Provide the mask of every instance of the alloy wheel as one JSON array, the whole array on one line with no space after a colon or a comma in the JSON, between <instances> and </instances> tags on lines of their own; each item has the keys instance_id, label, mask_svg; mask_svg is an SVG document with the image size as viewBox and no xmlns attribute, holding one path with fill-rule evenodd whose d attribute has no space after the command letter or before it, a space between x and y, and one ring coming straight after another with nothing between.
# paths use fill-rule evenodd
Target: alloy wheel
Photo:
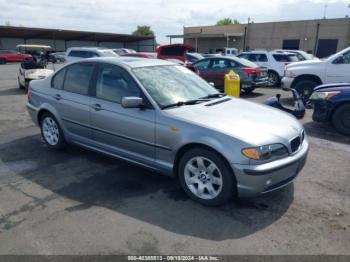
<instances>
[{"instance_id":1,"label":"alloy wheel","mask_svg":"<svg viewBox=\"0 0 350 262\"><path fill-rule=\"evenodd\" d=\"M49 145L54 146L59 142L59 131L58 126L55 121L55 120L50 117L46 117L43 121L42 127L43 131L43 135L46 141Z\"/></svg>"},{"instance_id":2,"label":"alloy wheel","mask_svg":"<svg viewBox=\"0 0 350 262\"><path fill-rule=\"evenodd\" d=\"M196 196L202 199L208 200L213 199L219 195L222 190L223 186L223 178L221 173L219 169L216 164L207 158L198 156L191 159L186 163L184 171L185 182L190 191Z\"/></svg>"}]
</instances>

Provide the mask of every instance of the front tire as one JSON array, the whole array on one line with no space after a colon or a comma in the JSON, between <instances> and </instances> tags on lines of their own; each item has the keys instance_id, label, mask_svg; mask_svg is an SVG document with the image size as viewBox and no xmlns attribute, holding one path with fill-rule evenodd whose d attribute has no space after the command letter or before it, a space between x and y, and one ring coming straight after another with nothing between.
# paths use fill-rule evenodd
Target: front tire
<instances>
[{"instance_id":1,"label":"front tire","mask_svg":"<svg viewBox=\"0 0 350 262\"><path fill-rule=\"evenodd\" d=\"M211 206L217 206L226 203L236 192L236 185L233 173L230 167L221 156L214 152L205 148L196 148L188 151L184 154L179 163L178 174L181 185L190 198L204 205Z\"/></svg>"},{"instance_id":2,"label":"front tire","mask_svg":"<svg viewBox=\"0 0 350 262\"><path fill-rule=\"evenodd\" d=\"M304 102L305 103L308 101L310 97L313 92L315 87L318 86L318 83L312 80L302 80L298 82L297 82L295 86L295 88L300 95Z\"/></svg>"},{"instance_id":3,"label":"front tire","mask_svg":"<svg viewBox=\"0 0 350 262\"><path fill-rule=\"evenodd\" d=\"M58 122L54 116L50 113L44 113L40 119L40 123L41 133L43 139L49 148L53 149L58 150L65 148L66 142L63 135L63 132Z\"/></svg>"},{"instance_id":4,"label":"front tire","mask_svg":"<svg viewBox=\"0 0 350 262\"><path fill-rule=\"evenodd\" d=\"M350 135L350 104L345 104L336 109L332 117L332 123L335 129L339 132L345 135Z\"/></svg>"},{"instance_id":5,"label":"front tire","mask_svg":"<svg viewBox=\"0 0 350 262\"><path fill-rule=\"evenodd\" d=\"M0 64L6 64L6 62L7 62L5 58L0 58Z\"/></svg>"}]
</instances>

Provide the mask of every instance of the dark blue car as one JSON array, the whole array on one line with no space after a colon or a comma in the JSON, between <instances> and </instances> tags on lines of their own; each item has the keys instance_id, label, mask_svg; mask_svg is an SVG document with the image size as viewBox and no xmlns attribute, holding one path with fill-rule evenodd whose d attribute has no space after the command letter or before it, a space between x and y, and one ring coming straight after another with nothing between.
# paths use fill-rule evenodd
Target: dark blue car
<instances>
[{"instance_id":1,"label":"dark blue car","mask_svg":"<svg viewBox=\"0 0 350 262\"><path fill-rule=\"evenodd\" d=\"M313 120L319 122L328 122L332 123L334 127L337 131L346 135L350 135L350 83L340 83L334 84L322 85L316 88L309 100L314 104Z\"/></svg>"}]
</instances>

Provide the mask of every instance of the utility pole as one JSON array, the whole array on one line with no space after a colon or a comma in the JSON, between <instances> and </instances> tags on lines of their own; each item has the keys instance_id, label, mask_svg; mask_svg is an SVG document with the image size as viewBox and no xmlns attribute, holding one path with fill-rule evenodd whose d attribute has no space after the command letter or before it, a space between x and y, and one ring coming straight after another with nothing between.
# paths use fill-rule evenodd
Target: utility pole
<instances>
[{"instance_id":1,"label":"utility pole","mask_svg":"<svg viewBox=\"0 0 350 262\"><path fill-rule=\"evenodd\" d=\"M249 27L251 19L252 18L248 17L248 20L246 32L245 47L246 50L244 51L249 51L250 47L249 46Z\"/></svg>"},{"instance_id":2,"label":"utility pole","mask_svg":"<svg viewBox=\"0 0 350 262\"><path fill-rule=\"evenodd\" d=\"M324 10L324 14L323 18L326 19L327 10L328 6L327 0L325 1Z\"/></svg>"}]
</instances>

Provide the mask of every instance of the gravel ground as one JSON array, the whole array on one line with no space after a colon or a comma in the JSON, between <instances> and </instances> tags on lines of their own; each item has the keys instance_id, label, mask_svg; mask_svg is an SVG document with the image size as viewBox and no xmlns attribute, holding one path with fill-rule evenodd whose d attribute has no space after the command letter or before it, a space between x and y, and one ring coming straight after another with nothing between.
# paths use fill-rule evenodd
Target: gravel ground
<instances>
[{"instance_id":1,"label":"gravel ground","mask_svg":"<svg viewBox=\"0 0 350 262\"><path fill-rule=\"evenodd\" d=\"M121 161L74 147L62 152L55 152L48 149L41 140L38 128L31 123L25 108L26 95L17 86L18 64L0 65L0 254L269 254L350 254L350 138L338 134L329 126L312 122L310 109L302 122L310 139L310 152L306 166L293 184L283 189L249 201L234 201L218 208L204 207L188 199L175 180L167 178ZM280 91L284 97L289 94L277 89L260 89L243 99L261 102ZM290 98L284 98L285 103L290 103Z\"/></svg>"}]
</instances>

